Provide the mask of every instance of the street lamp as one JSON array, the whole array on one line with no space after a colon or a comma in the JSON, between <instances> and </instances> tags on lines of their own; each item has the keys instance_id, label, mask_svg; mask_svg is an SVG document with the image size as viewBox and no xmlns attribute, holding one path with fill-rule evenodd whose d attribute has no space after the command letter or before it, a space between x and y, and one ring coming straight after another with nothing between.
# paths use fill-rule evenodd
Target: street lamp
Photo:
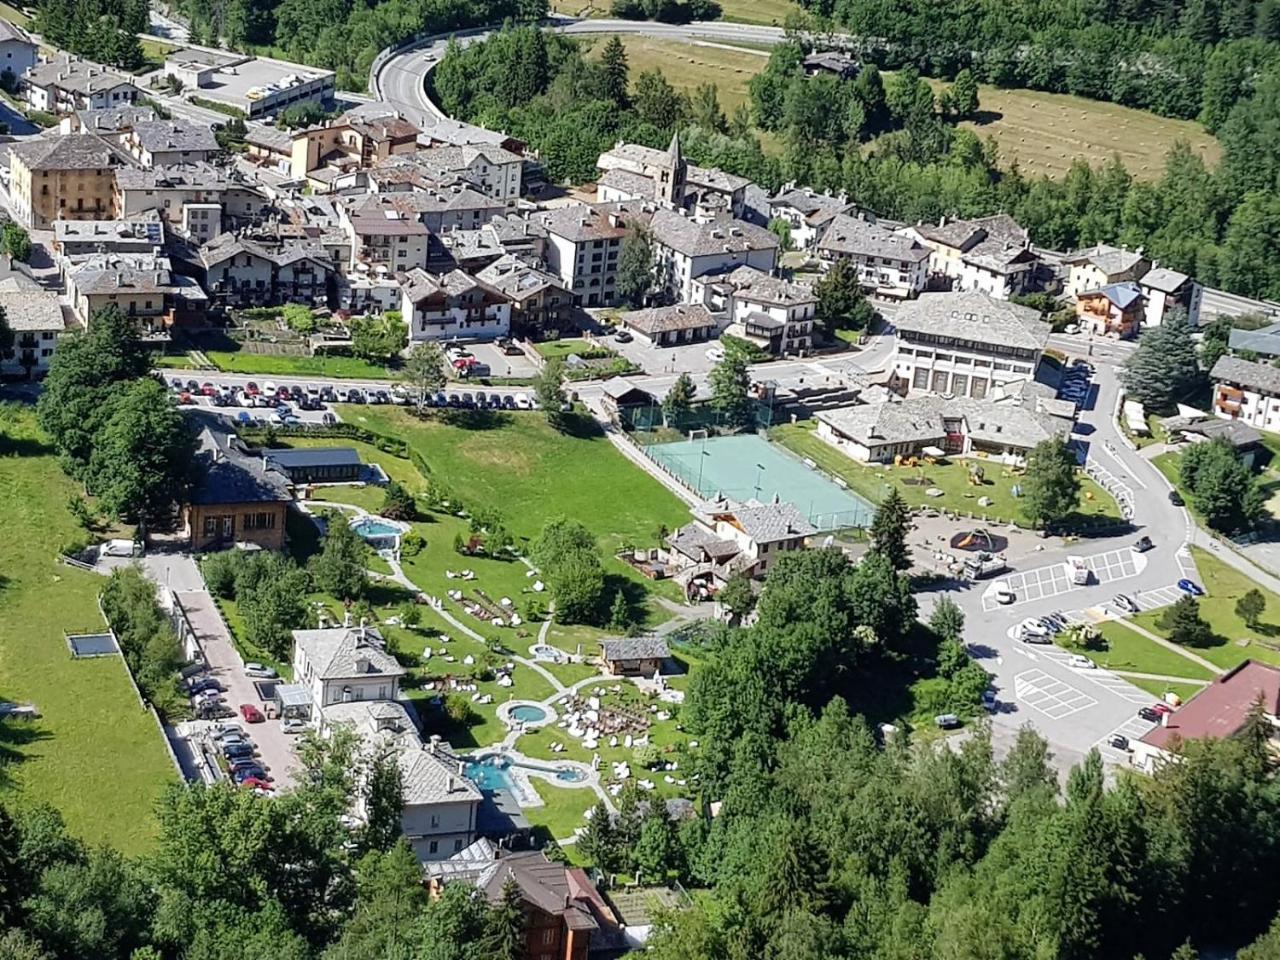
<instances>
[{"instance_id":1,"label":"street lamp","mask_svg":"<svg viewBox=\"0 0 1280 960\"><path fill-rule=\"evenodd\" d=\"M761 488L761 480L762 474L765 468L762 464L756 463L757 472L754 490L758 500Z\"/></svg>"},{"instance_id":2,"label":"street lamp","mask_svg":"<svg viewBox=\"0 0 1280 960\"><path fill-rule=\"evenodd\" d=\"M706 459L710 454L705 448L705 440L704 443L704 448L701 452L699 464L699 469L697 487L699 496L703 496L702 489L703 468L704 468Z\"/></svg>"}]
</instances>

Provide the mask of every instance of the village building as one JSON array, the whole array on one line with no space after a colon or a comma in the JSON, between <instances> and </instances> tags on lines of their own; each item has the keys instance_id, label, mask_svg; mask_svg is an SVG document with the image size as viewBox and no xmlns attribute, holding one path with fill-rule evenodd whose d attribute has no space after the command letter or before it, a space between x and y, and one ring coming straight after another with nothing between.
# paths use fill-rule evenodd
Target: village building
<instances>
[{"instance_id":1,"label":"village building","mask_svg":"<svg viewBox=\"0 0 1280 960\"><path fill-rule=\"evenodd\" d=\"M28 70L25 76L25 99L32 109L63 116L80 111L112 108L134 104L140 93L131 76L108 67L70 55L60 54L50 61L37 64Z\"/></svg>"},{"instance_id":2,"label":"village building","mask_svg":"<svg viewBox=\"0 0 1280 960\"><path fill-rule=\"evenodd\" d=\"M534 266L514 255L504 254L501 258L483 269L476 275L477 279L503 294L512 304L511 330L518 335L544 337L567 327L573 308L573 296L558 277Z\"/></svg>"},{"instance_id":3,"label":"village building","mask_svg":"<svg viewBox=\"0 0 1280 960\"><path fill-rule=\"evenodd\" d=\"M764 228L724 215L708 220L697 219L682 211L659 209L653 213L649 228L655 263L655 286L658 293L678 302L689 303L694 301L694 281L708 274L727 272L739 266L746 266L768 274L776 271L780 249L779 237Z\"/></svg>"},{"instance_id":4,"label":"village building","mask_svg":"<svg viewBox=\"0 0 1280 960\"><path fill-rule=\"evenodd\" d=\"M642 309L621 314L618 319L619 327L630 332L647 344L656 348L668 347L713 339L718 331L718 323L705 306L698 304L682 304Z\"/></svg>"},{"instance_id":5,"label":"village building","mask_svg":"<svg viewBox=\"0 0 1280 960\"><path fill-rule=\"evenodd\" d=\"M150 254L103 254L90 256L70 266L66 273L67 296L78 320L87 327L96 312L109 306L115 306L128 317L137 321L144 331L159 331L173 326L196 325L204 321L208 297L194 278L174 272L169 257Z\"/></svg>"},{"instance_id":6,"label":"village building","mask_svg":"<svg viewBox=\"0 0 1280 960\"><path fill-rule=\"evenodd\" d=\"M1134 251L1106 244L1098 245L1071 253L1062 259L1062 263L1068 270L1064 291L1068 296L1075 297L1086 291L1093 290L1128 281L1139 281L1151 268L1151 263L1140 250Z\"/></svg>"},{"instance_id":7,"label":"village building","mask_svg":"<svg viewBox=\"0 0 1280 960\"><path fill-rule=\"evenodd\" d=\"M913 297L926 288L930 250L910 235L893 232L874 222L845 214L838 214L831 220L816 246L818 255L824 267L828 269L839 260L852 264L861 287L880 296L901 299Z\"/></svg>"},{"instance_id":8,"label":"village building","mask_svg":"<svg viewBox=\"0 0 1280 960\"><path fill-rule=\"evenodd\" d=\"M507 336L511 330L512 301L497 289L457 269L443 275L434 275L418 268L407 272L401 279L403 291L402 315L409 328L409 340L489 339Z\"/></svg>"},{"instance_id":9,"label":"village building","mask_svg":"<svg viewBox=\"0 0 1280 960\"><path fill-rule=\"evenodd\" d=\"M189 493L183 512L192 551L219 550L240 546L279 550L284 548L287 512L292 499L282 478L266 468L261 458L250 454L235 437L217 435L206 429L201 434L197 462L199 478Z\"/></svg>"},{"instance_id":10,"label":"village building","mask_svg":"<svg viewBox=\"0 0 1280 960\"><path fill-rule=\"evenodd\" d=\"M1270 365L1231 356L1223 356L1217 360L1209 374L1214 386L1212 409L1216 417L1242 422L1258 429L1280 434L1280 370Z\"/></svg>"},{"instance_id":11,"label":"village building","mask_svg":"<svg viewBox=\"0 0 1280 960\"><path fill-rule=\"evenodd\" d=\"M148 120L135 122L121 138L124 149L144 168L211 161L220 153L221 149L211 128L206 125L179 120Z\"/></svg>"},{"instance_id":12,"label":"village building","mask_svg":"<svg viewBox=\"0 0 1280 960\"><path fill-rule=\"evenodd\" d=\"M929 279L933 288L943 285L954 291L976 291L1004 300L1032 289L1040 259L1032 250L1028 231L1005 213L974 220L941 220L936 224L918 224L903 231L915 237L930 250Z\"/></svg>"},{"instance_id":13,"label":"village building","mask_svg":"<svg viewBox=\"0 0 1280 960\"><path fill-rule=\"evenodd\" d=\"M15 86L27 72L36 66L38 47L29 34L19 26L7 20L0 20L0 74L7 72L13 76L11 83Z\"/></svg>"},{"instance_id":14,"label":"village building","mask_svg":"<svg viewBox=\"0 0 1280 960\"><path fill-rule=\"evenodd\" d=\"M749 266L741 266L725 273L704 275L693 283L694 301L703 303L713 312L726 314L728 324L725 333L748 340L772 356L803 356L811 347L817 297L809 284L782 279Z\"/></svg>"},{"instance_id":15,"label":"village building","mask_svg":"<svg viewBox=\"0 0 1280 960\"><path fill-rule=\"evenodd\" d=\"M1144 302L1142 292L1138 285L1131 281L1111 284L1095 290L1080 291L1076 299L1076 312L1082 330L1092 335L1123 339L1133 339L1140 332L1144 311Z\"/></svg>"},{"instance_id":16,"label":"village building","mask_svg":"<svg viewBox=\"0 0 1280 960\"><path fill-rule=\"evenodd\" d=\"M0 375L23 377L29 379L41 377L47 372L57 348L58 340L66 326L64 312L57 293L40 287L31 281L31 285L21 284L19 289L0 289L0 306L13 339L9 348L0 351Z\"/></svg>"},{"instance_id":17,"label":"village building","mask_svg":"<svg viewBox=\"0 0 1280 960\"><path fill-rule=\"evenodd\" d=\"M623 240L638 226L646 226L654 215L652 206L623 203L565 206L532 214L530 219L547 233L546 265L572 293L576 305L591 307L613 305L617 300L616 282L618 261Z\"/></svg>"},{"instance_id":18,"label":"village building","mask_svg":"<svg viewBox=\"0 0 1280 960\"><path fill-rule=\"evenodd\" d=\"M608 673L614 676L634 676L651 677L661 673L670 655L666 640L656 636L646 636L601 640L601 658Z\"/></svg>"},{"instance_id":19,"label":"village building","mask_svg":"<svg viewBox=\"0 0 1280 960\"><path fill-rule=\"evenodd\" d=\"M793 246L799 249L808 249L816 243L836 216L849 213L853 210L853 206L844 195L834 196L809 189L797 187L793 183L768 201L770 218L785 221L788 225Z\"/></svg>"},{"instance_id":20,"label":"village building","mask_svg":"<svg viewBox=\"0 0 1280 960\"><path fill-rule=\"evenodd\" d=\"M116 145L94 134L74 134L66 136L53 135L15 143L10 148L10 174L9 193L17 219L27 228L47 230L59 219L106 220L115 216L114 189L116 171L131 166L132 159Z\"/></svg>"},{"instance_id":21,"label":"village building","mask_svg":"<svg viewBox=\"0 0 1280 960\"><path fill-rule=\"evenodd\" d=\"M1186 314L1189 323L1193 328L1199 326L1203 292L1202 287L1196 280L1181 272L1156 265L1138 281L1145 303L1143 322L1144 327L1156 327L1161 325L1165 317L1174 309L1182 309Z\"/></svg>"},{"instance_id":22,"label":"village building","mask_svg":"<svg viewBox=\"0 0 1280 960\"><path fill-rule=\"evenodd\" d=\"M323 105L333 101L335 88L335 73L329 70L263 57L256 57L215 49L194 46L179 49L167 54L163 67L164 77L179 80L183 87L202 98L233 109L246 119L270 118L290 107L305 104Z\"/></svg>"}]
</instances>

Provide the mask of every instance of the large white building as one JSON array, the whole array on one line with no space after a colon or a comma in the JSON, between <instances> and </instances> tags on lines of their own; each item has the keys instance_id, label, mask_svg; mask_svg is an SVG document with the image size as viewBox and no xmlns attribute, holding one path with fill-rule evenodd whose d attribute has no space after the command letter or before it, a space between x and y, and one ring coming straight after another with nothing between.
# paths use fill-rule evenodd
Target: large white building
<instances>
[{"instance_id":1,"label":"large white building","mask_svg":"<svg viewBox=\"0 0 1280 960\"><path fill-rule=\"evenodd\" d=\"M1199 326L1203 289L1196 280L1178 271L1154 265L1151 270L1145 273L1138 283L1144 299L1143 327L1155 327L1161 325L1168 312L1177 308L1185 310L1191 327Z\"/></svg>"},{"instance_id":2,"label":"large white building","mask_svg":"<svg viewBox=\"0 0 1280 960\"><path fill-rule=\"evenodd\" d=\"M1280 370L1271 365L1223 355L1215 364L1210 374L1214 384L1213 413L1220 418L1240 421L1259 429L1280 434Z\"/></svg>"},{"instance_id":3,"label":"large white building","mask_svg":"<svg viewBox=\"0 0 1280 960\"><path fill-rule=\"evenodd\" d=\"M53 60L33 66L26 75L26 99L31 108L60 115L68 115L78 111L106 109L130 105L136 102L139 92L131 76L102 65L67 55L60 55Z\"/></svg>"},{"instance_id":4,"label":"large white building","mask_svg":"<svg viewBox=\"0 0 1280 960\"><path fill-rule=\"evenodd\" d=\"M436 146L409 154L398 154L379 161L369 173L369 181L376 189L416 187L462 180L487 197L499 201L505 209L513 209L521 193L523 157L495 145Z\"/></svg>"},{"instance_id":5,"label":"large white building","mask_svg":"<svg viewBox=\"0 0 1280 960\"><path fill-rule=\"evenodd\" d=\"M457 269L442 275L433 275L417 268L406 273L402 279L403 297L402 316L409 326L410 341L469 339L491 339L507 336L510 331L513 301L496 289Z\"/></svg>"},{"instance_id":6,"label":"large white building","mask_svg":"<svg viewBox=\"0 0 1280 960\"><path fill-rule=\"evenodd\" d=\"M750 340L773 355L798 355L810 350L817 297L810 285L783 279L749 266L742 266L721 274L708 274L694 281L694 299L715 311L727 314L729 326L726 332Z\"/></svg>"},{"instance_id":7,"label":"large white building","mask_svg":"<svg viewBox=\"0 0 1280 960\"><path fill-rule=\"evenodd\" d=\"M975 291L988 294L998 299L1006 299L1030 289L1039 259L1031 249L1029 233L1008 215L1000 214L971 221L944 219L937 224L919 224L903 232L920 240L930 250L929 271L931 277L947 281L953 291Z\"/></svg>"},{"instance_id":8,"label":"large white building","mask_svg":"<svg viewBox=\"0 0 1280 960\"><path fill-rule=\"evenodd\" d=\"M805 249L813 246L836 216L848 213L853 206L843 195L835 197L806 188L798 188L793 184L768 201L771 218L782 220L788 224L792 243L796 248Z\"/></svg>"},{"instance_id":9,"label":"large white building","mask_svg":"<svg viewBox=\"0 0 1280 960\"><path fill-rule=\"evenodd\" d=\"M874 222L845 214L833 217L817 244L818 256L827 269L837 261L847 261L853 265L862 287L884 296L903 298L915 296L925 288L931 251L912 236L893 232Z\"/></svg>"},{"instance_id":10,"label":"large white building","mask_svg":"<svg viewBox=\"0 0 1280 960\"><path fill-rule=\"evenodd\" d=\"M1033 379L1050 333L1050 325L1041 320L1039 311L978 293L925 293L903 309L896 319L897 341L892 363L892 383L899 392L919 391L982 399L1003 383Z\"/></svg>"},{"instance_id":11,"label":"large white building","mask_svg":"<svg viewBox=\"0 0 1280 960\"><path fill-rule=\"evenodd\" d=\"M728 272L739 266L747 266L767 274L773 273L777 266L780 244L778 237L766 229L723 215L703 221L682 210L659 209L653 214L649 227L655 262L656 290L679 302L695 301L694 281L708 274Z\"/></svg>"},{"instance_id":12,"label":"large white building","mask_svg":"<svg viewBox=\"0 0 1280 960\"><path fill-rule=\"evenodd\" d=\"M568 206L533 214L531 219L547 233L546 259L548 267L572 293L575 305L594 307L614 304L617 299L616 283L618 262L623 240L638 226L646 226L653 213L653 207L635 203L608 203L604 204Z\"/></svg>"},{"instance_id":13,"label":"large white building","mask_svg":"<svg viewBox=\"0 0 1280 960\"><path fill-rule=\"evenodd\" d=\"M47 371L57 348L58 340L65 327L63 310L57 293L40 288L31 281L18 284L16 289L11 288L7 286L0 289L0 307L3 311L13 338L12 346L8 350L0 351L0 374L33 378L43 376Z\"/></svg>"}]
</instances>

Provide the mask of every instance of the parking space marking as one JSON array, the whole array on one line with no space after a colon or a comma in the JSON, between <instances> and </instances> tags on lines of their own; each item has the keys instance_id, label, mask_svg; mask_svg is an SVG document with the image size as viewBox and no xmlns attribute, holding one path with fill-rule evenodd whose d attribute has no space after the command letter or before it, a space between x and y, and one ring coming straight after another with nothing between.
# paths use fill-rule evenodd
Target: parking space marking
<instances>
[{"instance_id":1,"label":"parking space marking","mask_svg":"<svg viewBox=\"0 0 1280 960\"><path fill-rule=\"evenodd\" d=\"M1152 698L1150 694L1136 687L1126 679L1108 671L1102 670L1087 674L1091 680L1112 694L1131 703L1142 705L1150 702Z\"/></svg>"},{"instance_id":2,"label":"parking space marking","mask_svg":"<svg viewBox=\"0 0 1280 960\"><path fill-rule=\"evenodd\" d=\"M1117 762L1132 763L1132 756L1130 752L1118 749L1109 745L1108 740L1117 734L1123 736L1130 742L1138 740L1157 725L1134 715L1095 742L1094 746L1098 749L1105 759L1111 759Z\"/></svg>"},{"instance_id":3,"label":"parking space marking","mask_svg":"<svg viewBox=\"0 0 1280 960\"><path fill-rule=\"evenodd\" d=\"M1138 593L1134 598L1141 610L1150 610L1169 605L1177 601L1182 595L1182 591L1175 585L1170 585Z\"/></svg>"},{"instance_id":4,"label":"parking space marking","mask_svg":"<svg viewBox=\"0 0 1280 960\"><path fill-rule=\"evenodd\" d=\"M1060 720L1096 705L1097 700L1072 686L1038 669L1031 669L1015 675L1015 696L1018 701L1032 707L1052 720Z\"/></svg>"},{"instance_id":5,"label":"parking space marking","mask_svg":"<svg viewBox=\"0 0 1280 960\"><path fill-rule=\"evenodd\" d=\"M1026 571L1012 572L1001 579L1016 598L1012 606L1061 595L1084 585L1076 585L1068 572L1067 563L1065 561ZM1093 574L1091 580L1103 584L1132 577L1142 572L1146 565L1146 559L1125 547L1086 557L1084 561ZM995 598L994 582L983 596L983 610L990 611L1000 606Z\"/></svg>"}]
</instances>

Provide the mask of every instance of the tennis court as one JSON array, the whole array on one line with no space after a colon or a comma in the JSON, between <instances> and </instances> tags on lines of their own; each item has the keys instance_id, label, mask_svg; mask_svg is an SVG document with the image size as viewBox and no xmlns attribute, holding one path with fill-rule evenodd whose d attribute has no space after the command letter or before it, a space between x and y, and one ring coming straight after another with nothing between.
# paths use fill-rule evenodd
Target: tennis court
<instances>
[{"instance_id":1,"label":"tennis court","mask_svg":"<svg viewBox=\"0 0 1280 960\"><path fill-rule=\"evenodd\" d=\"M780 500L791 503L821 531L869 525L874 509L871 504L833 482L781 448L756 435L739 435L652 445L644 449L654 462L705 498L720 493L737 500L755 499L764 502L777 495Z\"/></svg>"}]
</instances>

